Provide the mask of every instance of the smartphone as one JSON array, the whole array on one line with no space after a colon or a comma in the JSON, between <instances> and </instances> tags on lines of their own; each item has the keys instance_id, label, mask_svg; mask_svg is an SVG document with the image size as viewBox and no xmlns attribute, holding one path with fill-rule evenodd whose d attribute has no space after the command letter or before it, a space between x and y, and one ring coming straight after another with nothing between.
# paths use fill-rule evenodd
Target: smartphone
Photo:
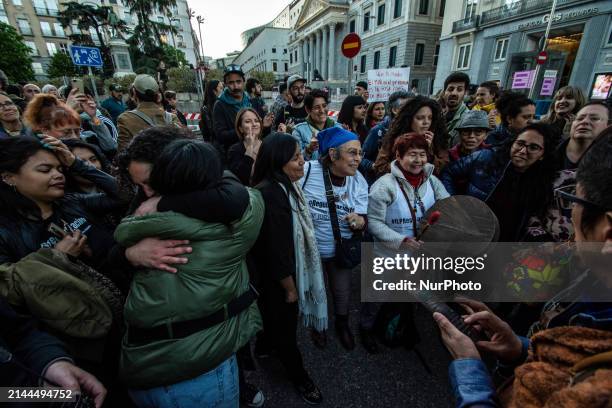
<instances>
[{"instance_id":1,"label":"smartphone","mask_svg":"<svg viewBox=\"0 0 612 408\"><path fill-rule=\"evenodd\" d=\"M55 236L60 239L62 239L68 234L65 230L54 223L50 223L49 228L48 226L48 231Z\"/></svg>"},{"instance_id":2,"label":"smartphone","mask_svg":"<svg viewBox=\"0 0 612 408\"><path fill-rule=\"evenodd\" d=\"M71 80L71 84L72 88L76 88L78 89L80 94L84 94L85 91L84 88L83 80L80 78L74 78Z\"/></svg>"},{"instance_id":3,"label":"smartphone","mask_svg":"<svg viewBox=\"0 0 612 408\"><path fill-rule=\"evenodd\" d=\"M429 311L443 314L456 328L469 337L475 343L479 341L483 341L490 340L482 333L477 331L465 323L461 315L446 303L429 300L422 303Z\"/></svg>"}]
</instances>

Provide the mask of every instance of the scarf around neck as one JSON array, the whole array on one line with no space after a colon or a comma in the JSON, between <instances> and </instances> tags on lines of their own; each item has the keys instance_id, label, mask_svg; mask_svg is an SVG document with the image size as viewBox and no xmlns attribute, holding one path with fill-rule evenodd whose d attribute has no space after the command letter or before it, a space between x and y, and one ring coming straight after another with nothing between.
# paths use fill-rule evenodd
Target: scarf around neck
<instances>
[{"instance_id":1,"label":"scarf around neck","mask_svg":"<svg viewBox=\"0 0 612 408\"><path fill-rule=\"evenodd\" d=\"M298 295L298 305L305 327L311 327L318 331L325 331L328 325L327 302L326 290L323 276L323 272L317 245L314 226L306 202L305 196L298 183L292 183L298 199L287 190L285 186L279 183L289 197L292 214L294 249L296 261L296 284Z\"/></svg>"}]
</instances>

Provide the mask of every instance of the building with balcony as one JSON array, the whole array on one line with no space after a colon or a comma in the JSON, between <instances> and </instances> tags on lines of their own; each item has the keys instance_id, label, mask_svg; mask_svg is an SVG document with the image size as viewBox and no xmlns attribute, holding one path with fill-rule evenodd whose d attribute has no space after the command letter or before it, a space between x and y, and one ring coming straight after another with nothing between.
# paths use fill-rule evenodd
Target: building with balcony
<instances>
[{"instance_id":1,"label":"building with balcony","mask_svg":"<svg viewBox=\"0 0 612 408\"><path fill-rule=\"evenodd\" d=\"M540 93L544 72L555 73L555 89L567 85L579 86L590 97L596 81L612 73L612 2L592 0L558 0L548 39L544 45L544 35L549 19L553 0L464 0L447 3L440 41L440 52L434 90L442 89L445 77L453 71L463 71L469 75L474 85L487 80L497 81L503 88L511 88L514 72L536 69L536 56L542 49L546 50L548 57L534 83L537 99Z\"/></svg>"},{"instance_id":2,"label":"building with balcony","mask_svg":"<svg viewBox=\"0 0 612 408\"><path fill-rule=\"evenodd\" d=\"M353 69L353 81L367 80L367 70L403 67L410 67L410 83L421 94L430 94L432 91L438 58L440 33L445 10L445 0L356 0L351 3L348 14L348 31L357 33L362 38L362 47L360 53L354 58Z\"/></svg>"}]
</instances>

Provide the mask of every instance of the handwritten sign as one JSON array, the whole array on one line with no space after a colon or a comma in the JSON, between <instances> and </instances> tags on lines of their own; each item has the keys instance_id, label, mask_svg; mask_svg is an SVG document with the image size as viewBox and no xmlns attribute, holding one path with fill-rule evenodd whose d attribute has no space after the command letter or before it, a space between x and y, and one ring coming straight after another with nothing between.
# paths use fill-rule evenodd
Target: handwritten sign
<instances>
[{"instance_id":1,"label":"handwritten sign","mask_svg":"<svg viewBox=\"0 0 612 408\"><path fill-rule=\"evenodd\" d=\"M545 70L544 76L540 93L541 96L552 96L556 85L557 70Z\"/></svg>"},{"instance_id":2,"label":"handwritten sign","mask_svg":"<svg viewBox=\"0 0 612 408\"><path fill-rule=\"evenodd\" d=\"M405 68L397 68L373 70L368 70L368 94L369 92L368 102L387 101L392 93L402 90L409 91L410 87L409 81L410 73L410 67Z\"/></svg>"},{"instance_id":3,"label":"handwritten sign","mask_svg":"<svg viewBox=\"0 0 612 408\"><path fill-rule=\"evenodd\" d=\"M528 89L532 87L535 74L535 70L531 70L527 71L518 71L514 73L511 89Z\"/></svg>"}]
</instances>

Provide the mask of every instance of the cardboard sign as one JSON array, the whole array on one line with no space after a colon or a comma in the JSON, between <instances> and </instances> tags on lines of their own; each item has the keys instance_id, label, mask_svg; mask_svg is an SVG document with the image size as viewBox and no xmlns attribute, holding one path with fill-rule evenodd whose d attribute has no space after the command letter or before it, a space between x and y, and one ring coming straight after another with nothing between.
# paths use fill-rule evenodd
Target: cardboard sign
<instances>
[{"instance_id":1,"label":"cardboard sign","mask_svg":"<svg viewBox=\"0 0 612 408\"><path fill-rule=\"evenodd\" d=\"M409 81L410 73L410 67L404 68L397 68L373 70L368 70L368 94L369 92L368 102L375 102L382 101L386 102L391 94L399 90L410 91L410 85Z\"/></svg>"},{"instance_id":2,"label":"cardboard sign","mask_svg":"<svg viewBox=\"0 0 612 408\"><path fill-rule=\"evenodd\" d=\"M518 71L514 73L511 89L528 89L532 87L535 74L535 70L531 70L527 71Z\"/></svg>"}]
</instances>

